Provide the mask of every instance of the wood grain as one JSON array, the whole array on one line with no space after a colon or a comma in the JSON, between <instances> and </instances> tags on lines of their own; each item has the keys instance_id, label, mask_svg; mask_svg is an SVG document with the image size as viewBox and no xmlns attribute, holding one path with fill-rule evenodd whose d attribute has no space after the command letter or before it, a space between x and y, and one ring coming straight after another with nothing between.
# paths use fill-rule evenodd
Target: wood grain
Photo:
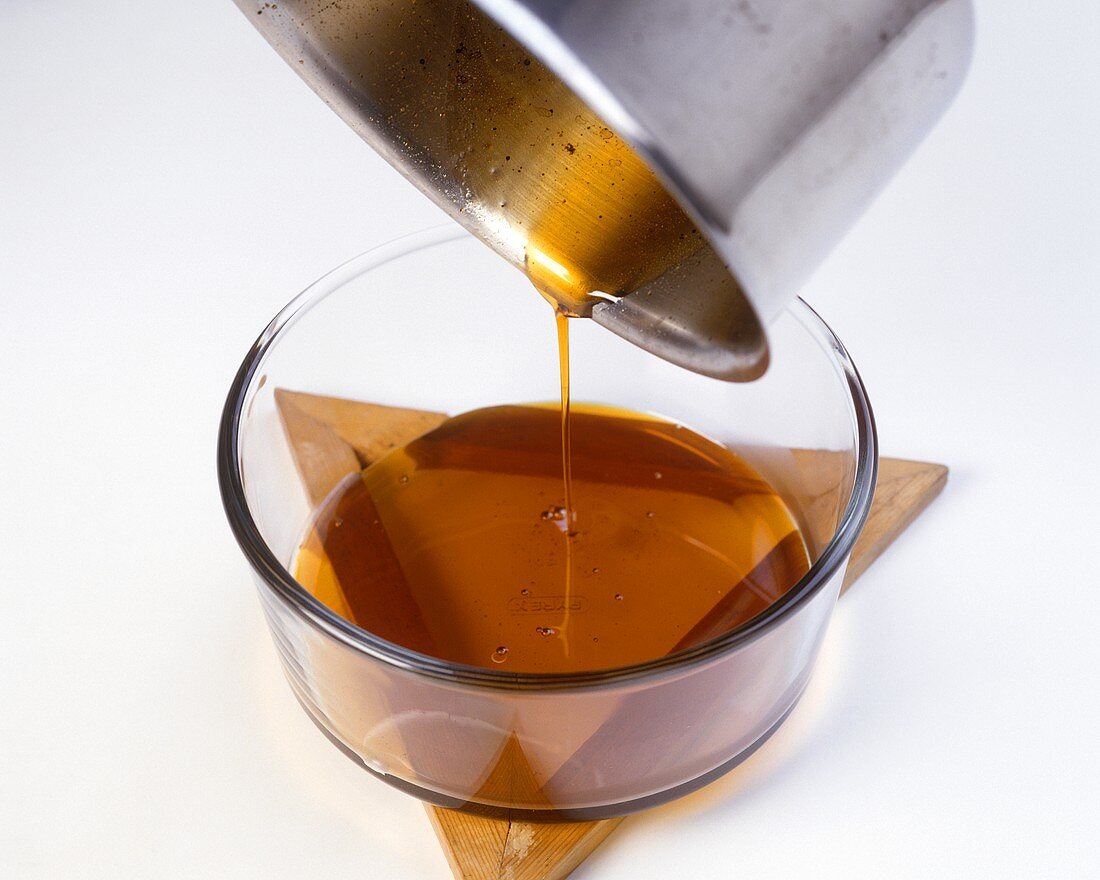
<instances>
[{"instance_id":1,"label":"wood grain","mask_svg":"<svg viewBox=\"0 0 1100 880\"><path fill-rule=\"evenodd\" d=\"M312 503L320 503L343 478L440 425L447 417L441 414L281 390L275 390L276 402L299 475ZM534 823L493 819L425 805L456 880L563 880L625 819L617 818L592 822L558 823ZM880 458L878 481L870 514L852 553L841 593L847 590L944 488L949 470L940 464ZM840 464L836 453L797 450L800 465L826 469Z\"/></svg>"},{"instance_id":2,"label":"wood grain","mask_svg":"<svg viewBox=\"0 0 1100 880\"><path fill-rule=\"evenodd\" d=\"M442 424L448 417L441 413L380 405L363 402L275 389L275 398L303 483L311 493L325 486L324 467L328 455L332 456L332 466L341 467L347 462L346 450L350 449L359 462L358 470L378 460L392 450L403 446ZM306 460L308 473L304 473L300 456ZM342 448L332 446L334 438L342 442Z\"/></svg>"},{"instance_id":3,"label":"wood grain","mask_svg":"<svg viewBox=\"0 0 1100 880\"><path fill-rule=\"evenodd\" d=\"M853 550L842 591L846 590L916 518L943 489L948 479L948 468L942 465L908 460L882 458L879 463L879 473L870 515Z\"/></svg>"},{"instance_id":4,"label":"wood grain","mask_svg":"<svg viewBox=\"0 0 1100 880\"><path fill-rule=\"evenodd\" d=\"M274 395L282 424L301 483L312 506L317 506L326 498L333 488L347 476L360 470L363 466L351 445L342 439L332 425L308 414L296 404L296 399L304 396L276 389Z\"/></svg>"}]
</instances>

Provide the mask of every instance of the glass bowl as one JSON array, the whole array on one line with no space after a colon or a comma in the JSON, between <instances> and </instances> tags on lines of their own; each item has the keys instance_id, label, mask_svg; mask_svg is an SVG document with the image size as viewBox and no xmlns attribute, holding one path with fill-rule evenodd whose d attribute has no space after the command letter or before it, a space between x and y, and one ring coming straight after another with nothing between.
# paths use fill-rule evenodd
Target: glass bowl
<instances>
[{"instance_id":1,"label":"glass bowl","mask_svg":"<svg viewBox=\"0 0 1100 880\"><path fill-rule=\"evenodd\" d=\"M275 391L282 389L455 414L483 406L556 400L560 383L552 312L522 275L465 232L449 226L398 239L351 260L310 286L275 317L247 354L229 392L220 427L218 465L222 497L232 529L254 573L264 612L291 688L316 725L353 760L387 783L437 805L526 820L577 820L613 817L689 793L728 771L759 747L790 713L807 684L854 545L871 505L877 462L874 421L862 383L841 342L804 301L795 302L771 329L772 363L762 380L734 385L700 376L663 362L585 320L571 322L573 399L659 414L733 448L765 477L784 499L804 534L812 563L809 572L776 603L741 626L692 648L631 666L578 673L524 673L454 664L395 645L339 617L296 583L289 568L311 513L277 412Z\"/></svg>"}]
</instances>

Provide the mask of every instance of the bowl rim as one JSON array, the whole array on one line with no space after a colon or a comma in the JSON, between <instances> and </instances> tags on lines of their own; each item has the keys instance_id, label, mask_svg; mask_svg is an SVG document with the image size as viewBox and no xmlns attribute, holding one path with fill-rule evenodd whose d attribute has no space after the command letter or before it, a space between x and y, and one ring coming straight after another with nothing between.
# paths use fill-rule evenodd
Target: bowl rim
<instances>
[{"instance_id":1,"label":"bowl rim","mask_svg":"<svg viewBox=\"0 0 1100 880\"><path fill-rule=\"evenodd\" d=\"M236 540L260 581L309 625L349 647L403 671L470 687L530 691L598 688L675 673L719 658L770 632L818 594L846 562L868 516L877 479L878 459L875 421L862 380L843 344L815 311L799 297L790 307L796 319L826 346L851 403L856 433L856 463L852 493L834 534L808 572L782 598L750 620L724 634L684 650L645 662L591 671L563 673L511 672L459 664L416 652L386 640L340 617L308 593L280 562L264 540L245 500L239 443L242 414L254 380L272 348L303 314L352 280L387 263L419 251L474 236L452 223L408 234L368 250L328 272L290 301L269 323L247 353L229 389L219 425L217 456L218 479L223 505Z\"/></svg>"}]
</instances>

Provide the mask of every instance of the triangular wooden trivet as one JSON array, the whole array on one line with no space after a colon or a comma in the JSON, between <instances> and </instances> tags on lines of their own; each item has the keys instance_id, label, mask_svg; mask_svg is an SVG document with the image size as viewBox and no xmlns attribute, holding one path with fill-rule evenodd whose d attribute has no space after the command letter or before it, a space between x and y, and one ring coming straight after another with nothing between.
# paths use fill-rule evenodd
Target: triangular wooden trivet
<instances>
[{"instance_id":1,"label":"triangular wooden trivet","mask_svg":"<svg viewBox=\"0 0 1100 880\"><path fill-rule=\"evenodd\" d=\"M394 448L400 447L438 426L448 417L439 413L378 405L277 389L274 395L299 475L311 504L317 504L348 474L364 468ZM493 819L426 805L429 815L457 880L564 880L614 829L624 818L572 823L533 823ZM874 501L865 527L853 550L841 594L873 563L944 487L949 470L942 465L882 457Z\"/></svg>"}]
</instances>

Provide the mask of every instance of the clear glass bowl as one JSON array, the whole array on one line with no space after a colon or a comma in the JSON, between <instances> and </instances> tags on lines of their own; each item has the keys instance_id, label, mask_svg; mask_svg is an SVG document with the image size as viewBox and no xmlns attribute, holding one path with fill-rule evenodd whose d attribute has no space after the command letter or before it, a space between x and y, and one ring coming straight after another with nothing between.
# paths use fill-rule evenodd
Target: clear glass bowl
<instances>
[{"instance_id":1,"label":"clear glass bowl","mask_svg":"<svg viewBox=\"0 0 1100 880\"><path fill-rule=\"evenodd\" d=\"M873 417L860 379L840 341L804 302L796 302L771 329L772 365L763 379L742 386L705 378L658 360L587 321L572 322L573 399L660 414L732 447L774 485L795 516L810 548L811 570L778 602L746 624L693 648L632 666L574 674L518 673L453 664L392 644L339 617L299 586L288 569L311 512L283 433L273 394L279 388L455 414L486 405L556 400L559 390L552 312L519 273L466 233L451 226L402 238L349 261L308 288L275 317L252 347L232 384L220 428L218 463L222 497L234 533L254 572L264 610L291 688L312 719L338 747L381 780L438 805L524 819L593 819L617 815L671 800L717 778L753 752L789 715L807 682L852 550L871 504L877 461ZM498 783L503 766L514 766L515 785Z\"/></svg>"}]
</instances>

